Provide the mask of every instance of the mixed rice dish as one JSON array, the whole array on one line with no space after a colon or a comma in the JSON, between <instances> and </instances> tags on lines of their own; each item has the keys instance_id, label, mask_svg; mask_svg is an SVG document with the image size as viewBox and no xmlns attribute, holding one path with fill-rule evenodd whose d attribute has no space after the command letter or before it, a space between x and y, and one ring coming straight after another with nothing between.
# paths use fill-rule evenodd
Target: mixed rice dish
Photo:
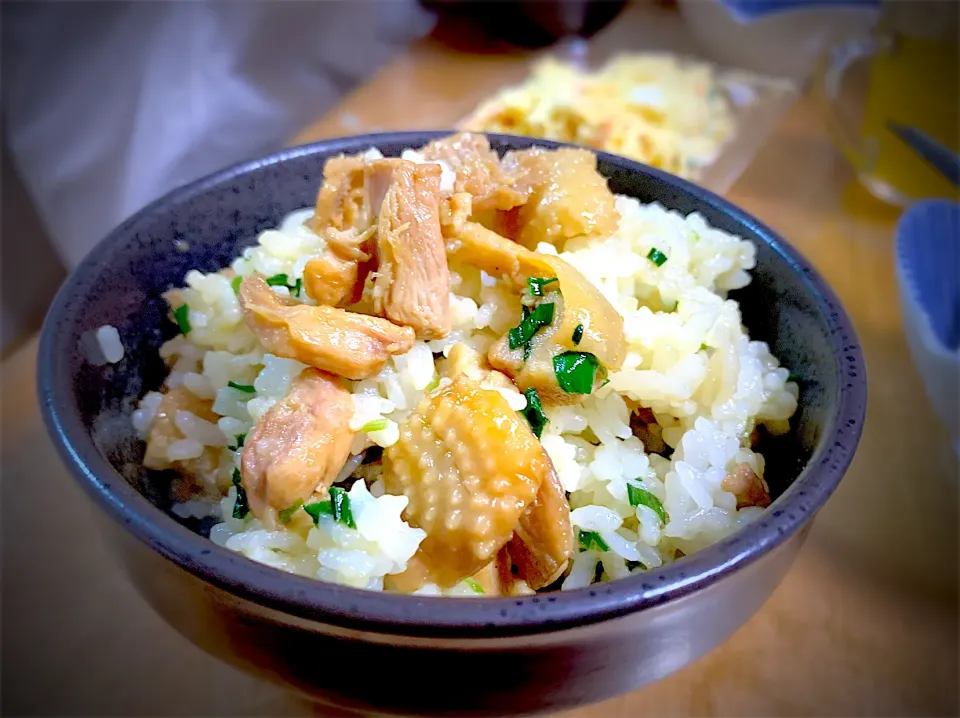
<instances>
[{"instance_id":1,"label":"mixed rice dish","mask_svg":"<svg viewBox=\"0 0 960 718\"><path fill-rule=\"evenodd\" d=\"M542 590L569 590L655 568L726 537L770 504L763 457L754 450L760 433L783 434L797 406L798 388L764 343L750 340L728 291L746 286L756 257L753 244L711 227L697 213L687 216L610 192L591 152L580 149L510 151L501 160L482 135L458 134L387 159L378 150L327 159L316 205L291 214L218 273L187 272L184 285L164 294L180 333L159 350L170 370L163 387L142 397L132 421L146 443L145 468L173 471L174 514L213 523L209 539L256 561L292 573L365 589L450 596L523 595Z\"/></svg>"}]
</instances>

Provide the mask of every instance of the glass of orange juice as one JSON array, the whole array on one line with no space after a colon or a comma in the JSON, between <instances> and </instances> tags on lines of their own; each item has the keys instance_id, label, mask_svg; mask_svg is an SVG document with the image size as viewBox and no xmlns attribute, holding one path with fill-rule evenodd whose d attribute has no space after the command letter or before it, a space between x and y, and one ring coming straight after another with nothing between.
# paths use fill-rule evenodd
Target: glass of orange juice
<instances>
[{"instance_id":1,"label":"glass of orange juice","mask_svg":"<svg viewBox=\"0 0 960 718\"><path fill-rule=\"evenodd\" d=\"M915 127L956 152L960 151L960 53L958 42L960 4L951 0L886 0L872 35L836 46L823 55L815 79L815 90L836 143L857 170L860 180L875 195L892 204L906 206L919 199L935 197L957 198L959 190L888 129L889 122Z\"/></svg>"}]
</instances>

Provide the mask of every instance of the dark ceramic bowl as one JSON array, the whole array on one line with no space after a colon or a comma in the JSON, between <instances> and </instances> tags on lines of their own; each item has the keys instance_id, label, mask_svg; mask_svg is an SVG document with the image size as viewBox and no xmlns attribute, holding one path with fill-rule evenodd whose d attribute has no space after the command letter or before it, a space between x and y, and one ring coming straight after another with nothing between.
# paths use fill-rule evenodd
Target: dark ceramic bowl
<instances>
[{"instance_id":1,"label":"dark ceramic bowl","mask_svg":"<svg viewBox=\"0 0 960 718\"><path fill-rule=\"evenodd\" d=\"M752 240L759 251L751 285L735 294L752 337L768 342L782 362L802 375L800 403L791 434L764 448L774 503L763 516L728 539L658 570L583 589L522 598L451 599L382 594L333 585L280 572L215 545L171 516L163 479L140 468L143 449L128 418L142 393L160 386L166 370L156 350L173 332L160 293L182 282L187 269L217 270L288 212L314 203L326 157L378 147L390 156L444 134L421 132L361 136L298 147L220 172L167 195L135 215L101 242L63 285L45 322L39 354L39 392L45 421L66 464L99 508L106 540L139 592L168 623L201 648L235 665L298 690L321 702L373 712L466 715L520 714L568 708L629 691L672 672L718 645L761 606L790 566L817 512L837 485L850 462L861 431L866 394L864 361L849 319L824 281L794 249L763 224L715 195L668 174L616 156L599 153L599 167L614 191L685 212L700 211L712 225ZM85 347L90 331L107 324L118 327L126 352L119 364L91 364ZM533 139L491 135L497 150L528 147Z\"/></svg>"}]
</instances>

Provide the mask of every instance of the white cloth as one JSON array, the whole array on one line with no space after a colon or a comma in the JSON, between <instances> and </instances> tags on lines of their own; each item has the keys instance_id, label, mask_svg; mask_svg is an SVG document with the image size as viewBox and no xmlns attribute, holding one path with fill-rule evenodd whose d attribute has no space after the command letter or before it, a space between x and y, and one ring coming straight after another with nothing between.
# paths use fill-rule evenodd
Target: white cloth
<instances>
[{"instance_id":1,"label":"white cloth","mask_svg":"<svg viewBox=\"0 0 960 718\"><path fill-rule=\"evenodd\" d=\"M5 129L14 160L64 262L71 268L113 227L164 192L229 164L276 149L387 60L398 48L431 29L432 17L411 0L320 2L200 2L26 3L7 8L3 30Z\"/></svg>"}]
</instances>

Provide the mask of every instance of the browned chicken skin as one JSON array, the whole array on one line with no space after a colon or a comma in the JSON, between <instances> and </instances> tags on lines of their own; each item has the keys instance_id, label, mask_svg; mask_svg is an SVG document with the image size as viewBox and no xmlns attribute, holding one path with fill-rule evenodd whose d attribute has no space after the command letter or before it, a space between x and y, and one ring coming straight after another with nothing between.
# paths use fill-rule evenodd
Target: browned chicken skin
<instances>
[{"instance_id":1,"label":"browned chicken skin","mask_svg":"<svg viewBox=\"0 0 960 718\"><path fill-rule=\"evenodd\" d=\"M490 275L510 278L516 285L518 290L524 288L528 277L552 277L556 275L544 255L529 250L475 222L464 222L458 234L447 241L447 251L449 259L465 265L477 267Z\"/></svg>"},{"instance_id":2,"label":"browned chicken skin","mask_svg":"<svg viewBox=\"0 0 960 718\"><path fill-rule=\"evenodd\" d=\"M478 134L460 133L431 142L421 150L425 159L445 162L456 174L454 192L471 194L474 210L481 212L489 210L508 210L524 203L528 192L514 187L515 178L504 174L501 169L500 158L490 146L485 136Z\"/></svg>"},{"instance_id":3,"label":"browned chicken skin","mask_svg":"<svg viewBox=\"0 0 960 718\"><path fill-rule=\"evenodd\" d=\"M384 480L388 493L408 496L409 502L403 517L412 525L428 532L415 556L438 586L450 587L490 563L511 537L526 508L533 503L541 485L552 469L541 446L522 417L512 410L498 391L484 389L464 374L426 398L401 427L399 441L384 451Z\"/></svg>"},{"instance_id":4,"label":"browned chicken skin","mask_svg":"<svg viewBox=\"0 0 960 718\"><path fill-rule=\"evenodd\" d=\"M373 291L374 311L397 323L413 328L418 338L435 339L447 336L451 326L449 299L449 272L440 222L440 166L435 164L420 164L399 160L378 167L389 167L390 177L379 214L377 237L379 264Z\"/></svg>"},{"instance_id":5,"label":"browned chicken skin","mask_svg":"<svg viewBox=\"0 0 960 718\"><path fill-rule=\"evenodd\" d=\"M526 581L530 588L536 589L550 584L563 573L573 552L573 542L569 504L548 456L544 452L544 459L550 465L534 502L521 516L514 536L507 545L509 556L519 569L518 576ZM507 376L491 368L484 356L464 343L457 343L450 350L447 361L448 374L452 379L463 373L484 387L517 389Z\"/></svg>"},{"instance_id":6,"label":"browned chicken skin","mask_svg":"<svg viewBox=\"0 0 960 718\"><path fill-rule=\"evenodd\" d=\"M736 509L752 506L767 508L771 502L768 488L764 479L759 476L746 464L739 464L721 481L720 485L722 489L734 494L737 499Z\"/></svg>"},{"instance_id":7,"label":"browned chicken skin","mask_svg":"<svg viewBox=\"0 0 960 718\"><path fill-rule=\"evenodd\" d=\"M341 156L328 159L324 167L324 180L318 195L314 216L311 222L311 230L322 236L326 229L331 228L341 231L351 229L363 231L373 224L375 208L371 206L366 185L365 159L361 156Z\"/></svg>"},{"instance_id":8,"label":"browned chicken skin","mask_svg":"<svg viewBox=\"0 0 960 718\"><path fill-rule=\"evenodd\" d=\"M627 351L621 316L599 290L570 265L557 257L537 254L550 269L547 276L558 278L558 283L546 285L547 292L542 301L555 304L553 322L536 333L531 341L531 349L525 360L523 348L510 349L509 336L505 335L493 344L488 353L489 362L495 368L511 376L521 390L536 388L543 405L580 403L587 395L566 393L558 386L553 364L553 357L568 350L592 353L606 370L619 370ZM579 343L575 343L573 338L577 326L583 327Z\"/></svg>"},{"instance_id":9,"label":"browned chicken skin","mask_svg":"<svg viewBox=\"0 0 960 718\"><path fill-rule=\"evenodd\" d=\"M353 229L341 231L329 228L324 233L327 240L327 250L323 256L311 259L306 264L303 272L304 288L307 294L319 304L330 306L357 303L361 298L366 277L375 266L375 229L371 227L361 232Z\"/></svg>"},{"instance_id":10,"label":"browned chicken skin","mask_svg":"<svg viewBox=\"0 0 960 718\"><path fill-rule=\"evenodd\" d=\"M278 356L295 359L311 366L351 379L363 379L379 372L390 356L406 353L413 345L415 337L412 328L398 326L384 319L324 306L316 307L286 301L271 290L262 276L255 274L244 279L240 286L239 296L245 320L266 350Z\"/></svg>"},{"instance_id":11,"label":"browned chicken skin","mask_svg":"<svg viewBox=\"0 0 960 718\"><path fill-rule=\"evenodd\" d=\"M525 150L507 152L500 167L503 175L514 178L514 187L528 196L519 208L501 216L497 227L524 246L533 249L541 242L557 245L575 236L590 235L602 236L614 232L619 224L619 215L615 206L615 198L608 188L606 179L596 171L596 156L587 150L569 149L547 150L533 148Z\"/></svg>"},{"instance_id":12,"label":"browned chicken skin","mask_svg":"<svg viewBox=\"0 0 960 718\"><path fill-rule=\"evenodd\" d=\"M269 509L281 511L303 501L316 492L325 493L347 460L355 432L349 429L349 421L353 413L353 405L349 391L344 388L339 377L309 367L294 380L287 396L275 404L262 416L246 439L241 456L241 476L251 510L260 520L269 519Z\"/></svg>"},{"instance_id":13,"label":"browned chicken skin","mask_svg":"<svg viewBox=\"0 0 960 718\"><path fill-rule=\"evenodd\" d=\"M574 546L569 504L552 464L534 502L521 517L514 536L507 545L510 557L519 570L518 575L534 590L550 585L563 574L574 551Z\"/></svg>"}]
</instances>

